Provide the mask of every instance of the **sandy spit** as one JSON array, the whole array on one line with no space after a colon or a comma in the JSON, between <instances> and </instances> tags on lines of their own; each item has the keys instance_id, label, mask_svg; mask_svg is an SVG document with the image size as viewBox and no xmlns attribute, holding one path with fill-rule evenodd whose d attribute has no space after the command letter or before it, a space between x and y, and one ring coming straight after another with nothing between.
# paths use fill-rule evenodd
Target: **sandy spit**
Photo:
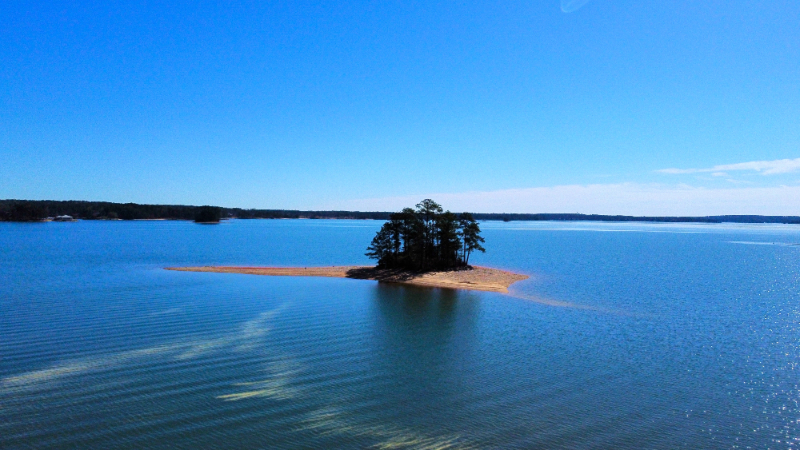
<instances>
[{"instance_id":1,"label":"sandy spit","mask_svg":"<svg viewBox=\"0 0 800 450\"><path fill-rule=\"evenodd\" d=\"M474 266L470 269L446 271L417 272L389 269L379 269L369 266L288 267L251 267L229 266L202 266L198 267L170 267L166 270L198 272L231 273L276 276L307 276L364 279L431 287L508 293L508 287L515 282L525 280L529 276L506 271L484 267Z\"/></svg>"}]
</instances>

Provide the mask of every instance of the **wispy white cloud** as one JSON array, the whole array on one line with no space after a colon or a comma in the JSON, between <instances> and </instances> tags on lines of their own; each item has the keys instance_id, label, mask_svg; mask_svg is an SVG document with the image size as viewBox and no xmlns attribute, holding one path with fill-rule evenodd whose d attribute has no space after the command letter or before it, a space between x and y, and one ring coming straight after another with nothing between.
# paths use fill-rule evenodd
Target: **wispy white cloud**
<instances>
[{"instance_id":1,"label":"wispy white cloud","mask_svg":"<svg viewBox=\"0 0 800 450\"><path fill-rule=\"evenodd\" d=\"M731 171L753 171L758 172L764 175L779 174L794 172L800 170L800 158L794 159L786 159L767 161L755 161L724 165L719 165L709 168L697 168L683 169L671 168L658 170L658 172L668 174L682 174L705 173L712 172L714 176L725 176L716 174Z\"/></svg>"},{"instance_id":2,"label":"wispy white cloud","mask_svg":"<svg viewBox=\"0 0 800 450\"><path fill-rule=\"evenodd\" d=\"M327 206L336 209L371 211L397 210L415 204L424 198L432 198L452 211L540 213L583 213L666 216L679 215L701 216L735 214L786 215L800 215L800 186L708 188L690 186L683 184L676 185L620 183L613 184L569 185L488 191L479 191L456 193L425 193L417 195L354 200Z\"/></svg>"},{"instance_id":3,"label":"wispy white cloud","mask_svg":"<svg viewBox=\"0 0 800 450\"><path fill-rule=\"evenodd\" d=\"M576 11L582 7L591 0L561 0L561 8L564 13L570 13Z\"/></svg>"}]
</instances>

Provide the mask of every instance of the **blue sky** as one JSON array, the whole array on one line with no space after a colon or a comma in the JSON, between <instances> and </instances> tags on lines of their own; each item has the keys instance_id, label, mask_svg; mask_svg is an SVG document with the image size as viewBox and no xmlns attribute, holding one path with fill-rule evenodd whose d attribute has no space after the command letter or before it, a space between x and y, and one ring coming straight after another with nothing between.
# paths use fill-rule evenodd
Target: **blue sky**
<instances>
[{"instance_id":1,"label":"blue sky","mask_svg":"<svg viewBox=\"0 0 800 450\"><path fill-rule=\"evenodd\" d=\"M11 2L0 3L0 198L75 199L305 209L394 209L430 196L452 210L645 214L800 214L800 2L568 0L445 2L241 2L233 7L226 2Z\"/></svg>"}]
</instances>

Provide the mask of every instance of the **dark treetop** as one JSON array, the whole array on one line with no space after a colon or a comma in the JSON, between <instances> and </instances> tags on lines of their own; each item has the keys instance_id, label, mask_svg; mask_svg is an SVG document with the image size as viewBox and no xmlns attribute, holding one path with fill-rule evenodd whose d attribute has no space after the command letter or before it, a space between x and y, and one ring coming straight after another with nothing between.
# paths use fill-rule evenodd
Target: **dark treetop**
<instances>
[{"instance_id":1,"label":"dark treetop","mask_svg":"<svg viewBox=\"0 0 800 450\"><path fill-rule=\"evenodd\" d=\"M378 268L399 268L423 271L437 269L448 269L468 266L470 254L474 251L486 252L481 245L485 240L480 235L479 225L470 213L454 214L449 211L444 211L440 205L430 199L426 199L416 205L416 209L406 208L400 212L390 214L389 219L375 236L367 250L366 256L378 260Z\"/></svg>"}]
</instances>

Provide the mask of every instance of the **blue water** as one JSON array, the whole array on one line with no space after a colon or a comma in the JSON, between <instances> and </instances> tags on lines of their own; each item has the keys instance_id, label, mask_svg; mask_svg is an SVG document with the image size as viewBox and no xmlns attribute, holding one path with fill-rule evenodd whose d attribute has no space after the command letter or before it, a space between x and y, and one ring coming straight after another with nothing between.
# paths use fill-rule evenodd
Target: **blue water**
<instances>
[{"instance_id":1,"label":"blue water","mask_svg":"<svg viewBox=\"0 0 800 450\"><path fill-rule=\"evenodd\" d=\"M380 225L379 221L253 220L206 226L185 222L93 222L29 224L0 223L0 448L232 448L429 448L658 449L797 448L800 444L800 378L800 227L767 225L683 225L533 222L483 223L487 254L473 256L473 263L531 274L531 279L515 284L510 295L420 288L349 279L277 277L163 271L163 267L187 265L343 265L368 263L362 252Z\"/></svg>"}]
</instances>

